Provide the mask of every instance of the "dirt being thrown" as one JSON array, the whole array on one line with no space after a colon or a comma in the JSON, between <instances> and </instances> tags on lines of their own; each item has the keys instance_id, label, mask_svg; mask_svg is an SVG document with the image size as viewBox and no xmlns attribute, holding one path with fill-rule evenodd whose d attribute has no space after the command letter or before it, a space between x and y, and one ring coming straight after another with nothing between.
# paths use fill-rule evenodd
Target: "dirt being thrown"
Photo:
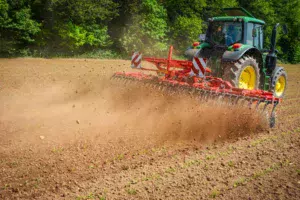
<instances>
[{"instance_id":1,"label":"dirt being thrown","mask_svg":"<svg viewBox=\"0 0 300 200\"><path fill-rule=\"evenodd\" d=\"M130 126L146 130L154 136L156 140L161 142L166 141L191 140L196 140L200 142L211 142L217 140L223 140L229 138L234 138L261 131L267 128L266 118L262 114L243 106L231 105L224 103L217 103L213 101L201 101L193 96L170 95L153 89L138 87L130 84L128 87L111 87L108 91L117 90L117 95L113 99L111 106L119 111L125 110L124 117L121 121Z\"/></svg>"}]
</instances>

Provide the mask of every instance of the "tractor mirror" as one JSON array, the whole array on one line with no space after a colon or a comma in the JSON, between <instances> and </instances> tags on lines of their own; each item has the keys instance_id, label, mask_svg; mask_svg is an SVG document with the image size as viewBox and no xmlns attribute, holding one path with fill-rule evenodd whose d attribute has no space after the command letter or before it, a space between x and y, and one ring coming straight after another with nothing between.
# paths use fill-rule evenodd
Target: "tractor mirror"
<instances>
[{"instance_id":1,"label":"tractor mirror","mask_svg":"<svg viewBox=\"0 0 300 200\"><path fill-rule=\"evenodd\" d=\"M282 26L283 33L286 35L288 32L287 26L288 25L284 24Z\"/></svg>"},{"instance_id":2,"label":"tractor mirror","mask_svg":"<svg viewBox=\"0 0 300 200\"><path fill-rule=\"evenodd\" d=\"M257 30L254 28L252 31L252 37L257 37Z\"/></svg>"},{"instance_id":3,"label":"tractor mirror","mask_svg":"<svg viewBox=\"0 0 300 200\"><path fill-rule=\"evenodd\" d=\"M200 42L201 41L205 41L206 35L207 34L200 34L199 37Z\"/></svg>"}]
</instances>

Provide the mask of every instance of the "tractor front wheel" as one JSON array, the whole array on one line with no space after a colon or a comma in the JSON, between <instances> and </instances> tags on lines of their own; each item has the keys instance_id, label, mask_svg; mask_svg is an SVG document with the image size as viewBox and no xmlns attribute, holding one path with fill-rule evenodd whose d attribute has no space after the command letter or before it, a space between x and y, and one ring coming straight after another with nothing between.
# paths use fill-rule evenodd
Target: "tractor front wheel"
<instances>
[{"instance_id":1,"label":"tractor front wheel","mask_svg":"<svg viewBox=\"0 0 300 200\"><path fill-rule=\"evenodd\" d=\"M230 82L233 86L238 88L245 89L253 90L254 89L258 89L260 77L259 66L256 60L253 58L249 56L243 56L243 57L238 60L238 61L234 62L231 64L226 64L224 68L224 72L223 79Z\"/></svg>"},{"instance_id":2,"label":"tractor front wheel","mask_svg":"<svg viewBox=\"0 0 300 200\"><path fill-rule=\"evenodd\" d=\"M280 98L282 98L283 97L287 87L287 75L285 71L282 67L276 67L273 72L271 84L271 91L272 91L274 96Z\"/></svg>"}]
</instances>

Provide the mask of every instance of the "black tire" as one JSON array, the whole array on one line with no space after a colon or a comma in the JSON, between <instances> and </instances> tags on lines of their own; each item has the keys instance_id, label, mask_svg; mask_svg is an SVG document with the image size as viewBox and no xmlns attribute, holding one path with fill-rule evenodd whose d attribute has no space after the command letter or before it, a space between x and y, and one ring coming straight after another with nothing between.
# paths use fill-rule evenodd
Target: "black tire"
<instances>
[{"instance_id":1,"label":"black tire","mask_svg":"<svg viewBox=\"0 0 300 200\"><path fill-rule=\"evenodd\" d=\"M285 92L287 88L287 74L284 69L283 67L276 66L276 67L273 72L272 75L271 84L270 89L274 96L280 98L284 97ZM284 77L285 81L284 89L283 90L282 94L277 93L275 89L276 88L276 84L279 80L280 77Z\"/></svg>"},{"instance_id":2,"label":"black tire","mask_svg":"<svg viewBox=\"0 0 300 200\"><path fill-rule=\"evenodd\" d=\"M238 88L240 87L239 82L239 81L241 74L246 67L248 66L252 66L255 72L256 79L255 80L254 88L251 89L258 89L259 87L260 77L260 73L259 66L257 62L253 57L247 56L243 56L238 60L234 62L230 63L226 63L224 66L224 70L223 79L231 83L233 87L237 87Z\"/></svg>"}]
</instances>

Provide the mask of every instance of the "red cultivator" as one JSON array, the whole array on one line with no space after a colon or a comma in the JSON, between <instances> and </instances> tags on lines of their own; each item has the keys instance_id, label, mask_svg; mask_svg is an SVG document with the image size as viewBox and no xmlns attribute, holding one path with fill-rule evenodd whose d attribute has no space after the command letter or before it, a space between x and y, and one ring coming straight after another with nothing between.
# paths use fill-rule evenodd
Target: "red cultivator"
<instances>
[{"instance_id":1,"label":"red cultivator","mask_svg":"<svg viewBox=\"0 0 300 200\"><path fill-rule=\"evenodd\" d=\"M217 98L218 99L227 99L227 102L234 104L238 103L241 100L247 101L250 108L253 107L257 108L264 103L263 110L265 111L268 105L273 105L270 117L270 125L272 128L275 124L275 109L280 100L281 99L273 97L273 93L261 90L250 90L233 87L230 83L219 78L210 76L211 70L206 67L206 60L198 57L194 57L193 61L175 60L172 59L172 53L173 47L171 45L167 59L161 58L154 58L146 57L142 59L155 65L157 69L143 68L141 64L142 58L142 54L135 52L132 57L131 68L156 72L158 76L156 76L139 72L118 72L114 74L113 78L120 78L129 80L140 81L143 83L153 83L157 85L161 88L168 88L172 90L187 91L191 93L194 93L205 99Z\"/></svg>"}]
</instances>

